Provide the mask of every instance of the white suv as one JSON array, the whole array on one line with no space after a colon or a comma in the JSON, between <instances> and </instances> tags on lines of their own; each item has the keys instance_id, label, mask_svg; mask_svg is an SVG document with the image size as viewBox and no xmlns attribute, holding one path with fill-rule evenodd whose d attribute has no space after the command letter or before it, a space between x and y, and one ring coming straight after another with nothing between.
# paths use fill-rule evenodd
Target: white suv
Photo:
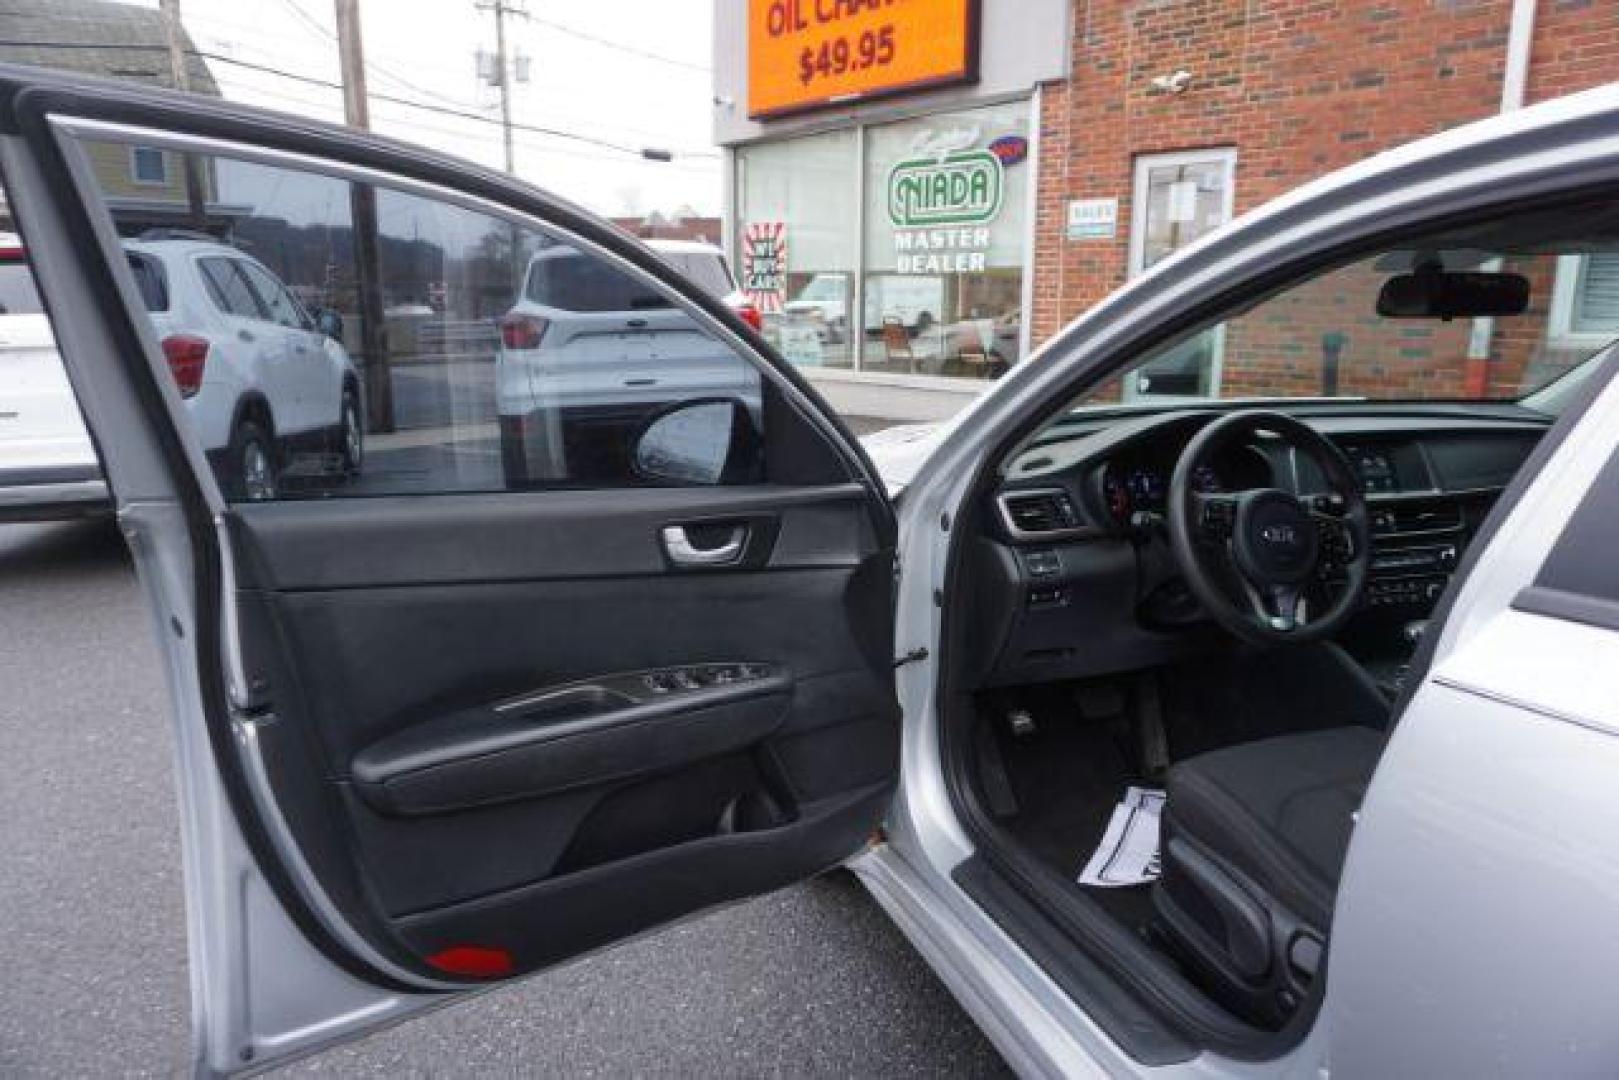
<instances>
[{"instance_id":1,"label":"white suv","mask_svg":"<svg viewBox=\"0 0 1619 1080\"><path fill-rule=\"evenodd\" d=\"M628 474L627 448L642 423L664 406L705 396L757 400L758 378L728 347L709 336L686 313L644 281L621 272L605 260L561 243L536 252L527 266L519 298L502 321L496 380L503 466L507 486L578 484ZM655 241L648 245L701 287L745 313L720 251L712 246Z\"/></svg>"},{"instance_id":2,"label":"white suv","mask_svg":"<svg viewBox=\"0 0 1619 1080\"><path fill-rule=\"evenodd\" d=\"M668 263L705 291L720 299L736 311L741 318L756 330L762 330L762 314L739 287L722 250L709 243L653 238L646 245Z\"/></svg>"},{"instance_id":3,"label":"white suv","mask_svg":"<svg viewBox=\"0 0 1619 1080\"><path fill-rule=\"evenodd\" d=\"M276 498L287 476L312 470L319 475L357 476L362 463L364 431L359 375L336 336L341 332L334 316L323 316L324 330L272 272L241 251L202 235L150 233L123 246L195 429L228 496L253 500Z\"/></svg>"}]
</instances>

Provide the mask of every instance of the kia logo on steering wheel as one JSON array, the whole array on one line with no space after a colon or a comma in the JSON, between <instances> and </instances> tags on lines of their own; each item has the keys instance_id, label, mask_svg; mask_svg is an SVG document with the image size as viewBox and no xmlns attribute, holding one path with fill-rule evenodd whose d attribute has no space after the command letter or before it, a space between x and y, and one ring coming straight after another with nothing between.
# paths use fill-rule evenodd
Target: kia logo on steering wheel
<instances>
[{"instance_id":1,"label":"kia logo on steering wheel","mask_svg":"<svg viewBox=\"0 0 1619 1080\"><path fill-rule=\"evenodd\" d=\"M1298 542L1298 536L1296 528L1289 524L1274 524L1263 527L1260 531L1261 539L1270 544L1291 546Z\"/></svg>"}]
</instances>

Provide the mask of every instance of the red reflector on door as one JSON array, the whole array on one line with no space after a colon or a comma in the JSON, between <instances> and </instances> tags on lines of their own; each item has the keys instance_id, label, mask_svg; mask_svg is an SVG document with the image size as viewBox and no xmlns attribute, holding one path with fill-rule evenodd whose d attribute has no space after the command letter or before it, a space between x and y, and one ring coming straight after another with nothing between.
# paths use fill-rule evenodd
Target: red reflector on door
<instances>
[{"instance_id":1,"label":"red reflector on door","mask_svg":"<svg viewBox=\"0 0 1619 1080\"><path fill-rule=\"evenodd\" d=\"M451 974L478 977L497 977L509 975L514 971L514 963L510 953L503 949L478 946L464 945L447 948L427 957L427 963L438 970Z\"/></svg>"}]
</instances>

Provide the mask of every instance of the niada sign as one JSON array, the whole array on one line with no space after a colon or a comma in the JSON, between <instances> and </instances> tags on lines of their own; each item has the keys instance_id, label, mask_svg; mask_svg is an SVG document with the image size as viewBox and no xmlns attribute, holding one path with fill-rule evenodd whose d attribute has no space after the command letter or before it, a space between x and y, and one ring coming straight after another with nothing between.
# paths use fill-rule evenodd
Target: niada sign
<instances>
[{"instance_id":1,"label":"niada sign","mask_svg":"<svg viewBox=\"0 0 1619 1080\"><path fill-rule=\"evenodd\" d=\"M900 228L989 223L1000 213L1003 193L1003 166L997 155L985 150L954 152L938 158L923 158L899 161L889 173L888 206L890 222Z\"/></svg>"}]
</instances>

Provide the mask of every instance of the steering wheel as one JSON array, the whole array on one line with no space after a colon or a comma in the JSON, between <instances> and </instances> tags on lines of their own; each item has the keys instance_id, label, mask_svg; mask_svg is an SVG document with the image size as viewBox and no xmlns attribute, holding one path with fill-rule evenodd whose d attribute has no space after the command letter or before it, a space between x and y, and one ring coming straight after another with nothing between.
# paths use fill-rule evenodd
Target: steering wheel
<instances>
[{"instance_id":1,"label":"steering wheel","mask_svg":"<svg viewBox=\"0 0 1619 1080\"><path fill-rule=\"evenodd\" d=\"M1251 643L1267 645L1320 640L1333 634L1355 610L1366 580L1371 558L1367 509L1358 478L1339 449L1307 424L1272 411L1248 410L1229 414L1205 426L1185 447L1171 477L1167 503L1167 524L1173 554L1190 589L1208 613L1228 630ZM1274 487L1215 493L1197 491L1194 479L1224 448L1261 432L1277 435L1294 450L1315 460L1327 482L1327 493L1302 497ZM1312 583L1324 586L1327 573L1343 577L1335 595L1319 613L1307 611Z\"/></svg>"}]
</instances>

